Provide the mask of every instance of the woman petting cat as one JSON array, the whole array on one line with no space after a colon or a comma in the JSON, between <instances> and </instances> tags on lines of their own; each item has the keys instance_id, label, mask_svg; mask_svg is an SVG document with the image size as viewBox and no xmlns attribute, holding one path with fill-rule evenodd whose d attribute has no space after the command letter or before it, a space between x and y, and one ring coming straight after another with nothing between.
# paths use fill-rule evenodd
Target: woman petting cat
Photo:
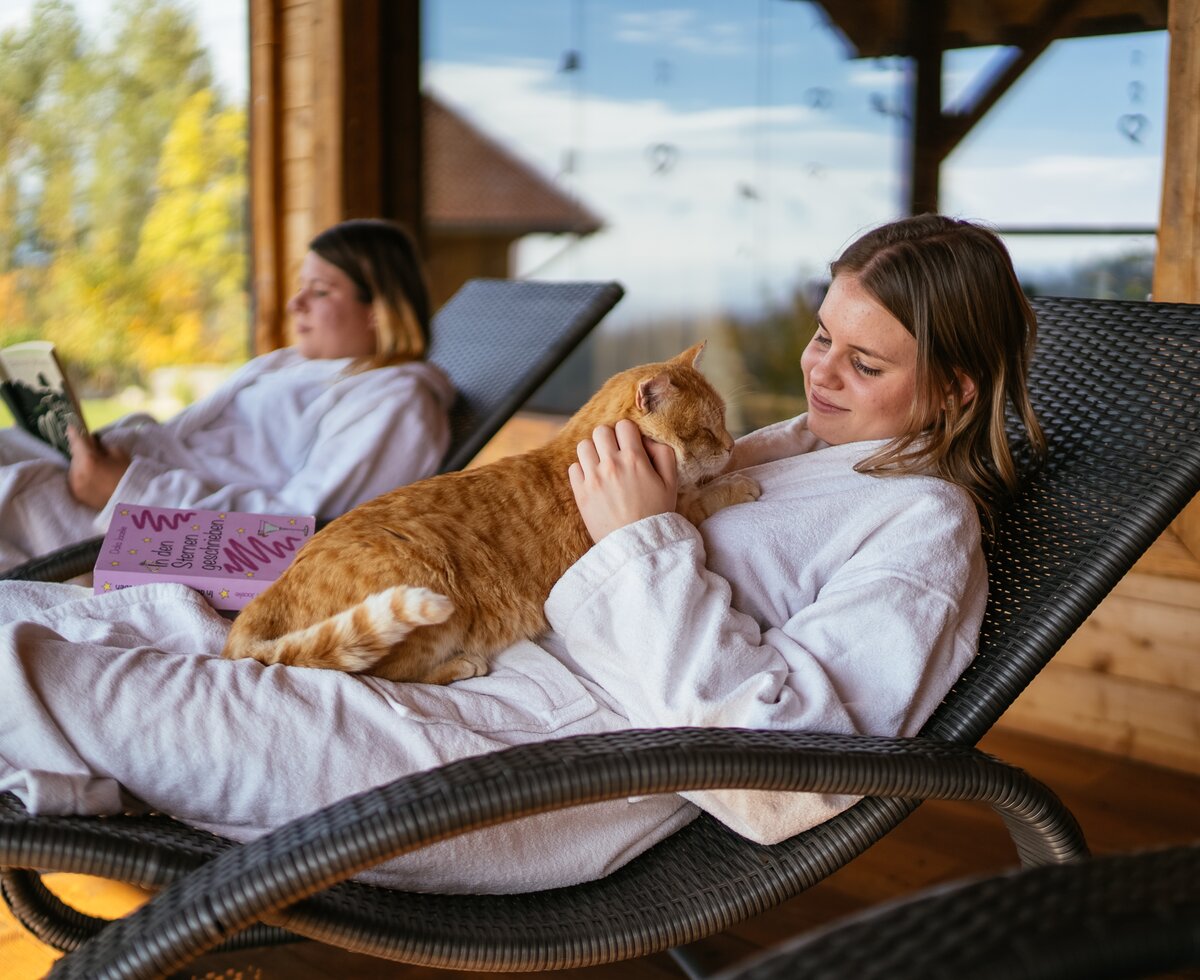
<instances>
[{"instance_id":1,"label":"woman petting cat","mask_svg":"<svg viewBox=\"0 0 1200 980\"><path fill-rule=\"evenodd\" d=\"M1004 431L1006 406L1022 422L1035 449L1044 445L1024 384L1037 326L1002 243L989 231L965 221L928 215L887 224L858 239L835 261L817 332L799 364L810 411L739 439L726 468L762 488L759 499L723 508L697 526L676 514L676 449L649 442L630 420L600 426L579 442L567 476L592 546L560 576L543 608L551 629L536 639L513 643L491 658L489 673L444 685L396 682L378 676L220 658L229 625L182 585L156 585L95 597L72 587L12 583L0 597L0 704L0 789L13 790L35 811L108 813L143 805L236 839L249 839L294 817L396 777L516 744L633 727L700 725L894 735L914 734L974 655L987 587L979 515L1016 484L1017 470ZM520 891L563 885L605 875L705 810L756 841L777 841L812 826L849 804L842 798L767 792L705 791L586 805L480 830L390 861L364 877L421 891ZM511 569L495 569L489 588L505 590ZM469 542L447 562L470 559Z\"/></svg>"},{"instance_id":2,"label":"woman petting cat","mask_svg":"<svg viewBox=\"0 0 1200 980\"><path fill-rule=\"evenodd\" d=\"M361 219L338 224L315 236L301 265L299 287L286 306L294 324L295 345L251 359L214 393L161 424L146 414L130 415L101 430L94 440L72 432L70 460L18 427L0 430L0 570L55 549L105 532L117 501L166 506L335 516L391 488L435 473L449 441L448 409L455 394L441 370L423 360L428 342L430 309L421 261L411 238L401 226L383 220Z\"/></svg>"}]
</instances>

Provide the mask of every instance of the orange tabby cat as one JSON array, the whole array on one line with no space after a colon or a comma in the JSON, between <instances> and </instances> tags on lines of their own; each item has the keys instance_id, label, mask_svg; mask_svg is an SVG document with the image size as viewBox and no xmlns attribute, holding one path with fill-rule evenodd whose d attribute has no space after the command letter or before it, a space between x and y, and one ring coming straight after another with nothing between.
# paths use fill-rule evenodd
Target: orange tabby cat
<instances>
[{"instance_id":1,"label":"orange tabby cat","mask_svg":"<svg viewBox=\"0 0 1200 980\"><path fill-rule=\"evenodd\" d=\"M704 344L698 344L670 361L630 369L609 380L546 446L474 469L439 476L388 492L336 519L304 545L287 571L237 616L222 655L228 658L250 657L265 662L365 672L396 680L444 683L488 672L488 656L521 639L535 637L547 628L542 607L555 581L593 544L574 501L567 473L580 441L589 438L597 426L630 417L647 437L674 447L678 467L681 513L696 523L724 506L756 499L760 490L755 482L736 472L697 486L722 472L734 444L725 426L723 401L695 367Z\"/></svg>"}]
</instances>

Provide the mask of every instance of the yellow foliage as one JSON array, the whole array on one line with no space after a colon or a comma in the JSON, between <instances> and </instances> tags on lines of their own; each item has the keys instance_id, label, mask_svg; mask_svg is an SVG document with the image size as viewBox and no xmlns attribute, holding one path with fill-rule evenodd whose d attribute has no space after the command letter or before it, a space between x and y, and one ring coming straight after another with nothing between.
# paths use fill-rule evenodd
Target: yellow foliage
<instances>
[{"instance_id":1,"label":"yellow foliage","mask_svg":"<svg viewBox=\"0 0 1200 980\"><path fill-rule=\"evenodd\" d=\"M6 273L0 273L0 323L5 331L13 329L27 320L27 306L20 287L20 270L14 270Z\"/></svg>"}]
</instances>

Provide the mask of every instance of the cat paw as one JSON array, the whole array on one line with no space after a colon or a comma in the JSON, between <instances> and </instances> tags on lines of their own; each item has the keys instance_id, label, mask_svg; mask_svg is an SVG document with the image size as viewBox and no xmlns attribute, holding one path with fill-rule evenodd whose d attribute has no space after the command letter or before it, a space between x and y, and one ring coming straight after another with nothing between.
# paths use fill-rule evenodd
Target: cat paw
<instances>
[{"instance_id":1,"label":"cat paw","mask_svg":"<svg viewBox=\"0 0 1200 980\"><path fill-rule=\"evenodd\" d=\"M707 484L680 494L677 508L679 513L696 525L726 507L756 501L761 495L761 487L756 481L738 471L715 479Z\"/></svg>"},{"instance_id":2,"label":"cat paw","mask_svg":"<svg viewBox=\"0 0 1200 980\"><path fill-rule=\"evenodd\" d=\"M477 676L483 676L489 673L489 665L486 659L481 656L462 654L440 665L429 679L427 683L442 684L447 684Z\"/></svg>"},{"instance_id":3,"label":"cat paw","mask_svg":"<svg viewBox=\"0 0 1200 980\"><path fill-rule=\"evenodd\" d=\"M761 487L757 481L741 473L732 473L718 479L727 486L724 492L727 501L726 506L756 501L761 497Z\"/></svg>"}]
</instances>

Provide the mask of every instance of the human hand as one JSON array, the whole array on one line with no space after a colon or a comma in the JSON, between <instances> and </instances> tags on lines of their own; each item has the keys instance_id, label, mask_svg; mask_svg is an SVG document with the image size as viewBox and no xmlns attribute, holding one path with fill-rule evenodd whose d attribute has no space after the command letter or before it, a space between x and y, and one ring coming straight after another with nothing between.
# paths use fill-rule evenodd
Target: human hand
<instances>
[{"instance_id":1,"label":"human hand","mask_svg":"<svg viewBox=\"0 0 1200 980\"><path fill-rule=\"evenodd\" d=\"M70 492L78 501L97 510L102 509L110 498L130 464L130 456L122 450L104 448L99 442L73 426L68 426L67 437L71 455L67 476Z\"/></svg>"},{"instance_id":2,"label":"human hand","mask_svg":"<svg viewBox=\"0 0 1200 980\"><path fill-rule=\"evenodd\" d=\"M569 467L568 474L578 508L593 542L598 542L609 533L643 518L675 510L677 495L676 455L671 447L644 438L635 424L629 420L620 420L613 429L604 425L595 430L591 439L580 442L577 447L578 461Z\"/></svg>"}]
</instances>

